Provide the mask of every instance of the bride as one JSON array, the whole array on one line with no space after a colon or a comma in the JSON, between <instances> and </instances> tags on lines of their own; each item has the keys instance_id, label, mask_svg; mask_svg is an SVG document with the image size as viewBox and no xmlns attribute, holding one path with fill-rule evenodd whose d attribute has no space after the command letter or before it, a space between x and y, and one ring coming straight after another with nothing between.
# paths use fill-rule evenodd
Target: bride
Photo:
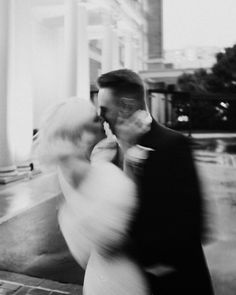
<instances>
[{"instance_id":1,"label":"bride","mask_svg":"<svg viewBox=\"0 0 236 295\"><path fill-rule=\"evenodd\" d=\"M137 207L134 183L118 168L106 160L100 160L91 164L90 157L92 150L97 143L105 137L102 125L99 120L94 107L89 101L77 98L70 98L53 107L47 114L39 131L37 146L39 157L41 163L56 170L64 199L59 210L58 219L61 230L71 252L75 259L85 270L83 289L83 295L146 295L150 292L144 274L137 264L122 251L122 247L127 240L126 232Z\"/></svg>"}]
</instances>

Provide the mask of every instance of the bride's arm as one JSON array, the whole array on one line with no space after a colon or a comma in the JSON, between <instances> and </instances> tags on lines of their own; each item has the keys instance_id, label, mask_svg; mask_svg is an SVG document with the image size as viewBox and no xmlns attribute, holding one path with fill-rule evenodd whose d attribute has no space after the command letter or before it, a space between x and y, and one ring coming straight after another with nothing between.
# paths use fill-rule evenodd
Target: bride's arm
<instances>
[{"instance_id":1,"label":"bride's arm","mask_svg":"<svg viewBox=\"0 0 236 295\"><path fill-rule=\"evenodd\" d=\"M107 256L111 256L120 251L127 240L127 232L134 215L136 207L136 191L134 183L119 169L112 164L108 163L100 163L92 167L89 163L70 157L61 159L60 167L59 179L66 201L66 205L70 213L67 217L72 223L74 228L80 229L93 246L99 253ZM81 213L83 217L81 220Z\"/></svg>"},{"instance_id":2,"label":"bride's arm","mask_svg":"<svg viewBox=\"0 0 236 295\"><path fill-rule=\"evenodd\" d=\"M89 228L90 228L89 233L94 241L94 245L101 254L107 255L111 255L118 251L122 250L123 245L127 240L128 229L132 220L133 220L137 204L136 193L136 188L132 180L129 179L121 170L111 163L103 163L96 167L93 167L89 176L83 184L81 190L86 196L91 198L94 205L90 209L89 213L90 217Z\"/></svg>"}]
</instances>

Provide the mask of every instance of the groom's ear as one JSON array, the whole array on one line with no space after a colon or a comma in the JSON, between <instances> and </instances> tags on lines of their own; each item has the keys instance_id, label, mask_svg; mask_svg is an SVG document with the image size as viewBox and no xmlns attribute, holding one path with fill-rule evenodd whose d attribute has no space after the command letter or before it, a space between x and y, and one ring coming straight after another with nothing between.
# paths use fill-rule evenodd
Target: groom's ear
<instances>
[{"instance_id":1,"label":"groom's ear","mask_svg":"<svg viewBox=\"0 0 236 295\"><path fill-rule=\"evenodd\" d=\"M132 115L137 109L137 101L135 99L126 97L121 97L120 102L120 112L121 116L126 117L126 118Z\"/></svg>"}]
</instances>

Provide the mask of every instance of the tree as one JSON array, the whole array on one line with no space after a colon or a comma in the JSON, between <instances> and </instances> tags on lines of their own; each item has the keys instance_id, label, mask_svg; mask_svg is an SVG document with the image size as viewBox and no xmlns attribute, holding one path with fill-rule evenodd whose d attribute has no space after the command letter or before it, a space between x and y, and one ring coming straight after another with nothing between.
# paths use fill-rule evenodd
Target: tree
<instances>
[{"instance_id":1,"label":"tree","mask_svg":"<svg viewBox=\"0 0 236 295\"><path fill-rule=\"evenodd\" d=\"M207 73L205 69L198 69L192 74L184 74L179 77L177 83L179 89L185 92L201 94L201 100L192 102L191 106L192 120L192 125L198 128L201 126L208 126L212 129L216 128L220 129L224 129L226 128L235 130L236 126L236 96L231 100L227 99L227 94L236 94L236 45L232 46L234 47L225 48L224 52L219 52L216 56L216 62L212 68L211 73ZM207 100L207 96L214 94L215 93L217 100L213 101ZM189 107L186 105L185 110Z\"/></svg>"},{"instance_id":2,"label":"tree","mask_svg":"<svg viewBox=\"0 0 236 295\"><path fill-rule=\"evenodd\" d=\"M206 87L207 75L208 75L205 69L199 69L195 71L194 74L187 74L185 73L178 78L178 86L180 89L181 90L187 92L204 92L206 91Z\"/></svg>"},{"instance_id":3,"label":"tree","mask_svg":"<svg viewBox=\"0 0 236 295\"><path fill-rule=\"evenodd\" d=\"M217 92L224 93L236 93L236 45L232 46L234 47L226 48L224 52L219 52L216 56L217 62L213 65L211 73L207 73L205 69L200 69L196 70L193 74L184 74L179 77L177 83L179 89L183 91L198 92L206 93L208 92L219 93Z\"/></svg>"},{"instance_id":4,"label":"tree","mask_svg":"<svg viewBox=\"0 0 236 295\"><path fill-rule=\"evenodd\" d=\"M214 92L215 88L214 87L216 83L213 82L217 82L219 83L221 88L221 92L225 92L236 93L236 45L234 45L234 46L230 48L226 48L224 53L221 52L216 55L217 61L213 66L212 69L211 81L209 82L213 83L209 85L209 89Z\"/></svg>"}]
</instances>

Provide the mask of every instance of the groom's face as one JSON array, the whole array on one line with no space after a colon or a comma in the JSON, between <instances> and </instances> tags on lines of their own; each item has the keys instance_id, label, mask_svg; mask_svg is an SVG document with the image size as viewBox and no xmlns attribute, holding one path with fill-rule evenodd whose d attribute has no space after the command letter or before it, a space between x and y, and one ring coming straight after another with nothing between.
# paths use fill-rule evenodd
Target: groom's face
<instances>
[{"instance_id":1,"label":"groom's face","mask_svg":"<svg viewBox=\"0 0 236 295\"><path fill-rule=\"evenodd\" d=\"M99 113L100 115L103 119L105 121L109 124L111 131L115 134L116 134L116 130L115 129L120 109L119 103L119 99L115 96L112 90L113 89L105 88L101 88L98 93L98 101Z\"/></svg>"}]
</instances>

